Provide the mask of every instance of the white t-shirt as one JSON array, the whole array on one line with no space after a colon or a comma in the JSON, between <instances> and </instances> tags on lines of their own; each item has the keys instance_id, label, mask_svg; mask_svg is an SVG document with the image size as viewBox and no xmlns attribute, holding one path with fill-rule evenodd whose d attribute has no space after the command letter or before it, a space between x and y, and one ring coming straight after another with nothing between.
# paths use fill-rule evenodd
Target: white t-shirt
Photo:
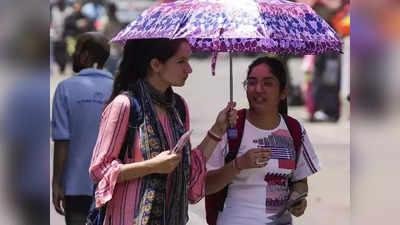
<instances>
[{"instance_id":1,"label":"white t-shirt","mask_svg":"<svg viewBox=\"0 0 400 225\"><path fill-rule=\"evenodd\" d=\"M291 224L291 217L289 212L284 210L286 202L289 196L289 190L288 185L289 181L296 181L307 177L315 173L320 170L320 163L305 131L302 125L303 142L298 159L297 165L295 169L296 151L295 153L294 143L282 116L280 123L275 129L269 130L259 129L253 125L246 119L242 138L237 157L241 156L249 150L255 148L269 148L272 152L271 157L266 167L247 169L243 170L237 175L229 186L224 209L218 216L217 225L238 225L249 224L254 225ZM228 152L227 138L225 134L222 141L217 146L211 157L207 163L207 170L214 170L223 167L225 158Z\"/></svg>"}]
</instances>

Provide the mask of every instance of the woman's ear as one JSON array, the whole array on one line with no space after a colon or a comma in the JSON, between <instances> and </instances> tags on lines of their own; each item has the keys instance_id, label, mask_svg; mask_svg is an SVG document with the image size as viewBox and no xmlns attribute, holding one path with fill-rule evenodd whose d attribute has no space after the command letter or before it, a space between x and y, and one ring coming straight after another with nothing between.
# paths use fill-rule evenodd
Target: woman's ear
<instances>
[{"instance_id":1,"label":"woman's ear","mask_svg":"<svg viewBox=\"0 0 400 225\"><path fill-rule=\"evenodd\" d=\"M288 90L289 89L285 88L280 92L280 100L283 100L287 98Z\"/></svg>"},{"instance_id":2,"label":"woman's ear","mask_svg":"<svg viewBox=\"0 0 400 225\"><path fill-rule=\"evenodd\" d=\"M162 70L161 69L162 64L158 59L155 58L151 59L150 64L150 66L151 70L157 73L158 73Z\"/></svg>"}]
</instances>

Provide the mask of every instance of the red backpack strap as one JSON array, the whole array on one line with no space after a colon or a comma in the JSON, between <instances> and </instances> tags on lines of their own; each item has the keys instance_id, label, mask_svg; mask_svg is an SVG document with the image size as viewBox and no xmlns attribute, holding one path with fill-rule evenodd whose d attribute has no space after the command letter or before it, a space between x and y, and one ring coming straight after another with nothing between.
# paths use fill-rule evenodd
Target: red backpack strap
<instances>
[{"instance_id":1,"label":"red backpack strap","mask_svg":"<svg viewBox=\"0 0 400 225\"><path fill-rule=\"evenodd\" d=\"M220 191L210 195L206 195L205 198L206 218L207 223L210 225L216 225L217 218L220 211L222 211L224 203L225 197L222 191L223 190Z\"/></svg>"},{"instance_id":2,"label":"red backpack strap","mask_svg":"<svg viewBox=\"0 0 400 225\"><path fill-rule=\"evenodd\" d=\"M293 139L294 144L296 153L296 163L297 165L297 160L299 156L303 138L301 125L300 124L297 120L287 115L283 116L283 117L288 128L290 134Z\"/></svg>"},{"instance_id":3,"label":"red backpack strap","mask_svg":"<svg viewBox=\"0 0 400 225\"><path fill-rule=\"evenodd\" d=\"M205 199L206 217L207 223L210 225L216 225L216 223L219 212L223 210L225 200L228 188L227 186L220 191L210 195L206 195ZM229 152L225 158L225 164L233 160L236 156L241 143L244 127L246 115L246 109L242 109L238 111L238 118L236 126L238 133L238 138L234 139L228 141L229 148Z\"/></svg>"}]
</instances>

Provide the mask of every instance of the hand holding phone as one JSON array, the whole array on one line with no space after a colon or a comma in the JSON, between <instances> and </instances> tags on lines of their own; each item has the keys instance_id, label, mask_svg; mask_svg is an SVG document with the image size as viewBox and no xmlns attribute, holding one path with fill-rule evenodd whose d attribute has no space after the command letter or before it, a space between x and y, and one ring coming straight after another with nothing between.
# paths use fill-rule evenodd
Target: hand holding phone
<instances>
[{"instance_id":1,"label":"hand holding phone","mask_svg":"<svg viewBox=\"0 0 400 225\"><path fill-rule=\"evenodd\" d=\"M182 150L183 148L190 139L190 136L193 131L193 129L192 129L188 131L182 135L176 144L172 151L174 153L176 153Z\"/></svg>"},{"instance_id":2,"label":"hand holding phone","mask_svg":"<svg viewBox=\"0 0 400 225\"><path fill-rule=\"evenodd\" d=\"M294 191L291 195L287 203L287 209L289 209L298 204L304 199L306 198L308 193L307 192L301 193Z\"/></svg>"}]
</instances>

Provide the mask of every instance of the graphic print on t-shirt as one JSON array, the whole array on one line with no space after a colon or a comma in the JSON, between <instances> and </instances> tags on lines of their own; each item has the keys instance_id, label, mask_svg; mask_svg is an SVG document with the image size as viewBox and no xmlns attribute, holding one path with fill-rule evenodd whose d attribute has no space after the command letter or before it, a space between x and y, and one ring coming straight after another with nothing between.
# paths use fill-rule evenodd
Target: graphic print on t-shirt
<instances>
[{"instance_id":1,"label":"graphic print on t-shirt","mask_svg":"<svg viewBox=\"0 0 400 225\"><path fill-rule=\"evenodd\" d=\"M289 180L287 175L273 174L267 174L264 179L267 183L266 190L266 213L277 213L281 211L285 206L285 204L289 196L288 180Z\"/></svg>"},{"instance_id":2,"label":"graphic print on t-shirt","mask_svg":"<svg viewBox=\"0 0 400 225\"><path fill-rule=\"evenodd\" d=\"M258 148L266 148L271 150L271 155L270 159L278 159L279 168L286 169L295 169L295 157L294 144L288 132L283 130L278 130L267 137L259 138L252 141L256 144Z\"/></svg>"},{"instance_id":3,"label":"graphic print on t-shirt","mask_svg":"<svg viewBox=\"0 0 400 225\"><path fill-rule=\"evenodd\" d=\"M271 171L267 170L266 174L264 178L265 182L267 183L266 188L266 213L270 214L280 212L284 207L289 195L288 180L289 182L290 171L295 169L295 153L294 144L292 139L288 131L279 129L279 130L274 132L267 136L259 138L253 139L252 142L257 145L257 148L266 148L271 150L270 163L276 163L278 166L277 170Z\"/></svg>"}]
</instances>

